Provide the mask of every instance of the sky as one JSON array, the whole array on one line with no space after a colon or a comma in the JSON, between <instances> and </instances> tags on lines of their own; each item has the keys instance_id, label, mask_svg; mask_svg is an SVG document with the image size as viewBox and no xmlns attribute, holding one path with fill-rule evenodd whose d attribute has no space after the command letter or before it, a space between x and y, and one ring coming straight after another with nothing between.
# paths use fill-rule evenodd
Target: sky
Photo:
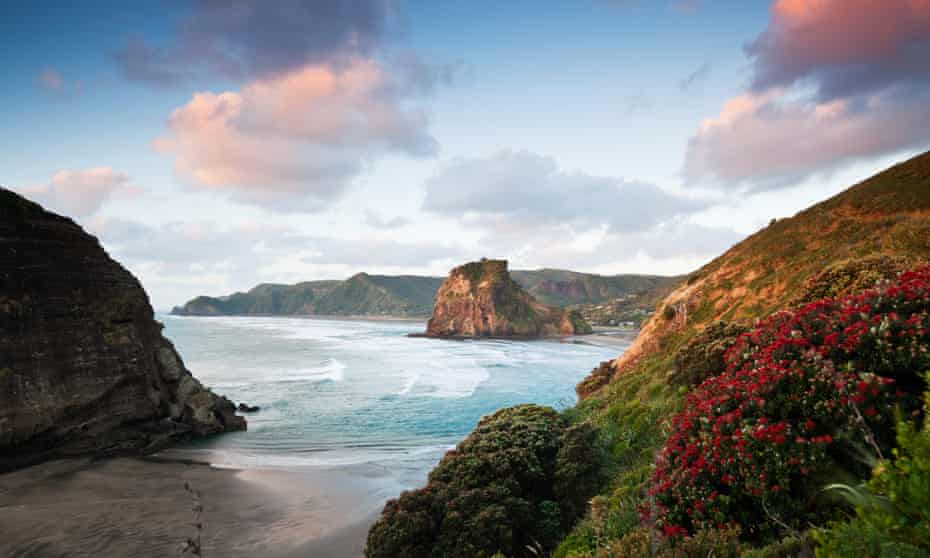
<instances>
[{"instance_id":1,"label":"sky","mask_svg":"<svg viewBox=\"0 0 930 558\"><path fill-rule=\"evenodd\" d=\"M508 258L513 268L555 267L598 273L678 274L692 271L775 218L784 218L930 146L930 0L587 0L442 2L413 0L197 0L64 2L37 0L0 4L0 49L4 77L0 95L0 184L76 220L142 281L157 309L167 309L200 294L222 295L263 283L345 278L357 272L444 275L456 264L482 257Z\"/></svg>"}]
</instances>

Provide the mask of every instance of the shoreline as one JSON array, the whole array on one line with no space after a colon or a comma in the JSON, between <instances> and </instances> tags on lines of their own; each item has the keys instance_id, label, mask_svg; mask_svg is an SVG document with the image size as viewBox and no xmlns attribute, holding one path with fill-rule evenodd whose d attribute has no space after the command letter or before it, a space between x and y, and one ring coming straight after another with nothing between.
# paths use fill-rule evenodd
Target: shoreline
<instances>
[{"instance_id":1,"label":"shoreline","mask_svg":"<svg viewBox=\"0 0 930 558\"><path fill-rule=\"evenodd\" d=\"M169 312L163 312L159 311L158 314L180 318L276 318L299 319L311 319L331 321L371 321L424 322L429 321L429 316L391 316L369 315L325 315L303 314L284 315L280 314L176 314Z\"/></svg>"}]
</instances>

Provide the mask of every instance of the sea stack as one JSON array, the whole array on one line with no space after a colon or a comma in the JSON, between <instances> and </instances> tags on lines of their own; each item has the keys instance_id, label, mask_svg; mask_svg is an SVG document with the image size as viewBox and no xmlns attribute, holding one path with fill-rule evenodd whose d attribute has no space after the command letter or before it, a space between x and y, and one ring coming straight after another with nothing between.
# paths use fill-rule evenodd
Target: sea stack
<instances>
[{"instance_id":1,"label":"sea stack","mask_svg":"<svg viewBox=\"0 0 930 558\"><path fill-rule=\"evenodd\" d=\"M0 472L60 456L141 453L157 450L178 439L243 429L247 426L230 401L211 392L192 376L169 340L163 337L149 300L138 280L106 253L97 240L69 219L44 210L41 206L0 187Z\"/></svg>"},{"instance_id":2,"label":"sea stack","mask_svg":"<svg viewBox=\"0 0 930 558\"><path fill-rule=\"evenodd\" d=\"M434 309L425 334L427 337L466 338L494 337L501 338L532 338L584 334L591 333L591 326L576 312L548 306L538 301L526 292L511 278L506 260L483 259L454 268L437 292Z\"/></svg>"}]
</instances>

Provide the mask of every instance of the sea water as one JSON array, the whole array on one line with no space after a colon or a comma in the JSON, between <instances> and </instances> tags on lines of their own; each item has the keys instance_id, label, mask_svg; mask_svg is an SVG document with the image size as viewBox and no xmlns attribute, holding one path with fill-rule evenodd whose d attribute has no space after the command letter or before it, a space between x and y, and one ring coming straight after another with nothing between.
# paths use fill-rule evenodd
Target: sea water
<instances>
[{"instance_id":1,"label":"sea water","mask_svg":"<svg viewBox=\"0 0 930 558\"><path fill-rule=\"evenodd\" d=\"M423 322L264 317L180 317L161 314L166 336L175 343L187 366L204 384L234 401L260 406L261 411L248 415L249 431L220 436L176 450L186 457L209 461L216 466L249 469L311 470L315 468L337 468L381 480L375 500L392 497L404 489L423 485L430 470L443 455L470 432L482 416L509 405L535 403L561 408L575 404L574 386L601 361L616 357L629 342L629 336L596 336L536 341L481 340L457 341L406 337L425 328Z\"/></svg>"}]
</instances>

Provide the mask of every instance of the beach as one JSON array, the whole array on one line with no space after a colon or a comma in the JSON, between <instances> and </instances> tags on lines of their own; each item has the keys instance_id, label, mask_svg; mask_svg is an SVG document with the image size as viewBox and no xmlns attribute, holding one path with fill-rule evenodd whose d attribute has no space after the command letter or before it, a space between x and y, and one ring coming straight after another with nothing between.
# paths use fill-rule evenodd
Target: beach
<instances>
[{"instance_id":1,"label":"beach","mask_svg":"<svg viewBox=\"0 0 930 558\"><path fill-rule=\"evenodd\" d=\"M154 457L55 461L0 476L0 555L21 558L127 556L151 558L181 555L187 539L200 537L203 557L240 555L279 558L303 556L346 558L362 556L366 531L376 517L369 485L342 471L317 469L311 474L281 471L220 469L205 464ZM202 504L201 529L194 508L198 500Z\"/></svg>"},{"instance_id":2,"label":"beach","mask_svg":"<svg viewBox=\"0 0 930 558\"><path fill-rule=\"evenodd\" d=\"M574 385L600 361L619 355L632 337L624 332L540 341L481 340L465 342L407 338L406 334L421 330L422 323L398 321L321 320L304 318L181 318L165 315L166 332L199 378L222 394L262 407L259 412L248 414L249 429L181 445L146 458L78 459L49 462L0 476L0 557L179 557L187 539L200 535L204 557L251 556L266 558L353 558L362 556L367 532L388 499L425 484L427 475L442 456L472 430L481 416L518 403L534 402L562 408L575 402ZM202 530L197 530L196 499L184 486L200 493Z\"/></svg>"}]
</instances>

